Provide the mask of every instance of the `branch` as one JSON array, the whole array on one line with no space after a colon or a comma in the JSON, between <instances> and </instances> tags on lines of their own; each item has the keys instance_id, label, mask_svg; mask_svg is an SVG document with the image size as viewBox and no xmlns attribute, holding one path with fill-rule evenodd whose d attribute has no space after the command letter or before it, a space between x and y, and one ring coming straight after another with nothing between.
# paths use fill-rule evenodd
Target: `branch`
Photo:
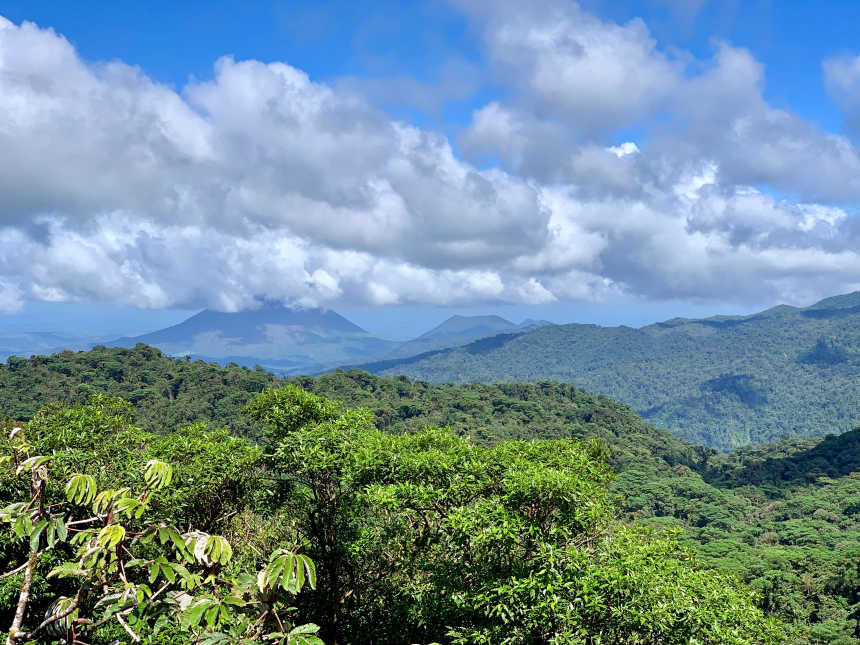
<instances>
[{"instance_id":1,"label":"branch","mask_svg":"<svg viewBox=\"0 0 860 645\"><path fill-rule=\"evenodd\" d=\"M65 523L67 527L78 525L86 523L89 523L101 520L102 518L98 516L88 518L69 522Z\"/></svg>"},{"instance_id":2,"label":"branch","mask_svg":"<svg viewBox=\"0 0 860 645\"><path fill-rule=\"evenodd\" d=\"M11 577L19 573L25 569L29 565L29 560L23 564L15 569L4 574L0 575L0 580L4 579L8 577Z\"/></svg>"},{"instance_id":3,"label":"branch","mask_svg":"<svg viewBox=\"0 0 860 645\"><path fill-rule=\"evenodd\" d=\"M14 645L20 634L20 630L23 620L29 598L32 582L33 575L39 556L38 551L32 551L29 557L24 572L24 578L19 595L18 603L12 624L9 629L7 638L6 645Z\"/></svg>"},{"instance_id":4,"label":"branch","mask_svg":"<svg viewBox=\"0 0 860 645\"><path fill-rule=\"evenodd\" d=\"M33 630L29 632L16 634L16 639L30 640L40 631L46 627L54 623L64 619L74 612L79 606L83 588L78 593L70 607L58 614L52 616L46 619Z\"/></svg>"},{"instance_id":5,"label":"branch","mask_svg":"<svg viewBox=\"0 0 860 645\"><path fill-rule=\"evenodd\" d=\"M127 632L134 643L140 643L141 639L129 626L123 617L119 614L114 614L114 616L122 627Z\"/></svg>"}]
</instances>

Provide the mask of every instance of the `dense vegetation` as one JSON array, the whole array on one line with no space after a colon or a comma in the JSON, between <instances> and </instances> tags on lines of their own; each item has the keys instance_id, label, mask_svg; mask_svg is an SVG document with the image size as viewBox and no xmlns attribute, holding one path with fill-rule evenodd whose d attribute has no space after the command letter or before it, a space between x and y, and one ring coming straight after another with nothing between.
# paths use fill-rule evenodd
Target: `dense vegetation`
<instances>
[{"instance_id":1,"label":"dense vegetation","mask_svg":"<svg viewBox=\"0 0 860 645\"><path fill-rule=\"evenodd\" d=\"M431 352L426 355L365 365L364 369L377 374L404 375L437 383L498 382L561 381L626 402L651 422L689 441L727 451L755 442L760 443L795 437L808 438L854 429L860 422L860 292L828 299L805 309L782 306L748 317L718 317L702 320L677 319L638 329L623 327L608 328L591 325L564 325L541 328L525 334L505 334L475 342L456 349Z\"/></svg>"},{"instance_id":2,"label":"dense vegetation","mask_svg":"<svg viewBox=\"0 0 860 645\"><path fill-rule=\"evenodd\" d=\"M727 455L693 446L647 424L630 409L607 398L558 383L435 386L402 378L378 378L359 371L336 373L295 381L312 391L373 409L380 425L396 433L420 427L425 423L445 424L482 442L511 437L599 437L611 450L610 464L619 474L609 487L622 498L622 508L628 519L659 526L674 525L683 528L682 541L696 550L707 564L735 573L761 593L765 607L798 624L805 643L860 643L860 430L816 440L796 440L749 448Z\"/></svg>"},{"instance_id":3,"label":"dense vegetation","mask_svg":"<svg viewBox=\"0 0 860 645\"><path fill-rule=\"evenodd\" d=\"M645 423L629 407L561 383L436 386L406 378L380 378L355 370L289 381L319 395L345 402L347 409L368 408L367 432L374 426L390 435L415 437L427 424L450 427L455 436L470 437L472 447L493 446L504 440L533 438L589 440L598 437L609 450L608 463L618 476L601 482L617 502L620 519L660 529L678 526L684 530L675 541L697 551L700 563L738 575L758 593L762 608L796 625L798 643L860 643L860 430L816 440L796 440L749 448L727 455L693 446ZM52 398L68 401L82 394L73 387L86 367L107 360L121 364L101 383L105 391L124 394L139 389L139 373L146 372L166 383L182 373L183 385L171 401L168 389L138 400L135 417L145 429L159 433L170 427L173 404L183 409L182 421L211 420L258 438L261 426L240 411L273 378L262 372L168 359L148 347L129 350L102 350L16 363L14 387L31 387L45 401ZM4 386L0 396L18 406L38 406L35 397L18 388L14 396ZM190 523L213 531L211 516L195 515ZM193 383L200 402L196 407L183 403ZM384 437L374 432L361 436L360 444L370 444ZM175 461L170 454L154 451L139 456ZM12 375L0 368L0 380ZM221 389L217 397L208 388ZM282 500L276 507L289 508Z\"/></svg>"},{"instance_id":4,"label":"dense vegetation","mask_svg":"<svg viewBox=\"0 0 860 645\"><path fill-rule=\"evenodd\" d=\"M261 392L245 409L266 436L262 450L248 440L198 426L156 437L132 426L129 406L121 400L96 396L82 406L50 405L1 441L0 521L10 526L0 539L0 621L10 625L6 643L43 642L109 643L118 639L149 643L432 643L777 643L787 641L787 629L755 606L755 596L731 576L707 568L669 532L624 524L616 519L602 443L571 440L507 441L485 448L445 430L429 427L414 433L391 434L378 430L368 409L343 410L337 403L290 385Z\"/></svg>"},{"instance_id":5,"label":"dense vegetation","mask_svg":"<svg viewBox=\"0 0 860 645\"><path fill-rule=\"evenodd\" d=\"M11 357L5 365L0 365L0 411L12 419L29 420L45 403L84 404L92 394L98 393L125 398L134 405L134 421L139 426L155 432L184 426L199 420L205 420L217 426L226 425L233 432L243 434L250 432L249 422L238 413L252 396L278 381L276 377L260 368L256 370L235 366L222 367L200 361L175 360L148 346L139 345L131 349L98 347L86 352L65 351L51 356L35 356L28 359Z\"/></svg>"}]
</instances>

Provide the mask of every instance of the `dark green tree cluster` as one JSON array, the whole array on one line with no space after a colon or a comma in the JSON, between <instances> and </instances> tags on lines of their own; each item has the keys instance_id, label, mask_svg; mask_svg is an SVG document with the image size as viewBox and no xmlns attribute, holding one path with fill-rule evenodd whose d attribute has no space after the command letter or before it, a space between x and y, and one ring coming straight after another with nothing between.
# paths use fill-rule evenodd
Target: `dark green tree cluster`
<instances>
[{"instance_id":1,"label":"dark green tree cluster","mask_svg":"<svg viewBox=\"0 0 860 645\"><path fill-rule=\"evenodd\" d=\"M83 406L49 405L3 442L0 488L1 519L8 528L2 537L0 613L9 643L42 642L247 643L371 643L785 643L787 629L757 608L755 595L730 575L708 569L669 532L618 522L602 443L573 440L505 441L486 447L437 427L392 435L376 428L371 410L346 408L291 385L261 393L247 408L249 419L265 432L263 446L200 426L154 436L131 425L131 407L116 398L96 397Z\"/></svg>"},{"instance_id":2,"label":"dark green tree cluster","mask_svg":"<svg viewBox=\"0 0 860 645\"><path fill-rule=\"evenodd\" d=\"M201 420L209 421L218 426L227 426L233 433L246 434L251 428L238 411L256 394L279 381L272 373L233 365L225 367L200 361L174 360L156 349L142 344L131 349L98 347L86 352L65 351L51 356L35 356L28 359L10 357L5 365L0 365L0 409L5 416L20 420L29 420L45 403L84 404L95 393L121 397L134 405L134 422L142 427L158 432L176 428Z\"/></svg>"}]
</instances>

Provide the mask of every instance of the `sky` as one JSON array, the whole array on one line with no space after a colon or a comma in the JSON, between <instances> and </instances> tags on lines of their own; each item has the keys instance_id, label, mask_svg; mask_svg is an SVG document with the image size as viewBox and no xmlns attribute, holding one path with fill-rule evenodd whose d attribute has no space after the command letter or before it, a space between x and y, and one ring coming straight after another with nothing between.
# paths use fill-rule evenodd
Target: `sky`
<instances>
[{"instance_id":1,"label":"sky","mask_svg":"<svg viewBox=\"0 0 860 645\"><path fill-rule=\"evenodd\" d=\"M779 303L802 305L860 288L860 51L853 28L860 18L859 3L756 0L582 0L403 2L68 2L0 0L0 330L82 330L123 333L158 328L205 307L237 312L265 301L334 308L372 331L395 338L417 334L453 313L499 313L507 317L638 325L670 317L749 312Z\"/></svg>"}]
</instances>

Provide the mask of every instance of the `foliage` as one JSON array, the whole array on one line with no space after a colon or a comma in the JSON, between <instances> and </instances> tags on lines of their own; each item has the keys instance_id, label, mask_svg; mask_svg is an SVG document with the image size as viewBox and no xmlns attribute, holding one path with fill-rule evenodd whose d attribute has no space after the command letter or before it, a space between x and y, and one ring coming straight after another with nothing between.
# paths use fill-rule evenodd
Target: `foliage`
<instances>
[{"instance_id":1,"label":"foliage","mask_svg":"<svg viewBox=\"0 0 860 645\"><path fill-rule=\"evenodd\" d=\"M207 421L216 426L227 426L235 433L243 434L249 431L248 422L237 413L252 397L277 381L276 377L265 371L235 366L223 367L200 361L179 361L164 355L157 349L143 345L138 345L131 349L98 347L86 352L65 351L51 356L35 356L28 359L10 357L5 365L0 365L0 408L6 416L23 421L30 420L46 403L57 402L67 405L81 405L95 393L124 398L132 403L135 424L154 432L163 432L199 421Z\"/></svg>"},{"instance_id":2,"label":"foliage","mask_svg":"<svg viewBox=\"0 0 860 645\"><path fill-rule=\"evenodd\" d=\"M185 633L183 640L204 643L237 643L261 639L282 643L318 643L315 625L291 626L281 592L295 596L307 583L312 589L317 581L313 564L306 556L283 550L273 553L268 564L254 576L229 568L234 550L223 537L196 530L182 532L173 525L152 521L149 511L156 495L174 481L174 467L163 461L151 458L142 469L142 484L137 493L130 487L100 489L94 476L82 473L71 474L58 496L52 477L52 456L34 454L25 434L39 429L33 424L26 429L16 426L9 438L10 453L0 459L15 471L13 476L29 479L29 495L0 509L0 521L9 525L13 539L25 544L26 558L21 566L12 566L4 577L20 573L18 597L6 644L62 639L66 642L83 642L82 637L98 638L98 632L116 622L134 643L173 625ZM43 594L44 601L53 598L40 622L33 618L31 595L38 567L52 553L64 559L44 576L50 590ZM88 406L95 417L112 412L117 402L103 399ZM28 614L35 626L23 627Z\"/></svg>"},{"instance_id":3,"label":"foliage","mask_svg":"<svg viewBox=\"0 0 860 645\"><path fill-rule=\"evenodd\" d=\"M250 394L221 421L233 428L263 439L261 447L199 423L176 431L159 422L142 431L130 423L135 419L173 416L170 400L139 399L135 408L115 399L94 399L91 405L51 406L33 416L26 433L37 454L52 456L48 493L64 500L64 485L75 472L94 476L98 490L140 487L143 468L154 458L173 465L173 482L150 499L146 517L185 532L195 529L225 537L234 549L230 564L241 571L259 571L279 549L308 555L318 567L318 591L297 594L297 615L328 630L322 599L333 587L320 555L327 554L340 566L339 581L355 570L357 586L334 587L349 595L339 619L344 633L362 633L365 642L396 642L403 625L410 625L415 642L450 642L492 633L493 623L478 620L496 604L515 604L516 593L543 593L536 581L505 585L487 577L494 590L480 589L468 578L460 586L439 586L439 579L458 581L466 555L451 549L452 528L433 515L440 525L421 551L405 539L425 521L415 510L418 493L437 496L445 513L459 512L451 481L485 482L491 456L519 439L575 439L583 446L596 437L609 449L608 463L619 475L603 479L609 505L620 499L621 520L638 522L639 528L627 529L606 513L608 529L591 543L589 567L572 568L579 561L562 548L546 551L558 568L542 573L541 584L553 585L550 607L566 606L568 596L552 577L574 571L590 585L609 578L613 562L636 562L637 572L656 557L663 568L650 579L662 589L678 588L672 576L677 574L701 594L711 587L695 582L700 571L733 607L750 607L745 591L706 568L715 567L744 579L754 590L761 608L796 624L798 643L858 643L860 508L858 432L814 440L784 441L723 455L685 443L645 423L629 407L562 383L437 386L401 377L384 379L355 370L289 381L307 391L279 403L289 389L266 392L249 408L258 421L238 418ZM311 539L310 490L302 479L324 474L325 462L347 473L336 513L316 515L314 521L331 520L341 541L333 545ZM40 618L56 598L58 581L45 575L60 562L57 549L47 553L34 574L31 618ZM26 543L0 534L0 572L26 561ZM0 580L0 625L10 624L21 576ZM0 474L0 507L29 494L27 478ZM19 377L44 393L57 374L41 366L25 366ZM187 363L156 355L133 369L167 374ZM625 551L645 526L654 527L638 560ZM151 642L186 642L172 623ZM383 454L395 454L398 470L387 473L375 466ZM422 472L443 460L451 476L437 480ZM40 401L30 392L0 390L5 399ZM227 380L232 368L212 368L211 388ZM400 441L432 436L433 453ZM487 492L488 514L499 507L500 487ZM524 606L516 619L524 626L541 617ZM112 631L99 631L103 643L126 635L117 624ZM466 454L484 470L469 481ZM201 413L186 421L205 421L213 408L190 406ZM425 435L426 425L449 426L451 431ZM306 392L344 401L341 407ZM134 350L117 361L140 360ZM219 398L200 385L204 400ZM684 607L681 595L666 607ZM337 430L337 421L346 415L351 421ZM390 631L369 632L376 623ZM630 597L622 599L625 607L636 606ZM610 555L601 560L597 544ZM705 611L723 612L717 603ZM58 595L75 596L65 587ZM270 427L265 437L260 422Z\"/></svg>"},{"instance_id":4,"label":"foliage","mask_svg":"<svg viewBox=\"0 0 860 645\"><path fill-rule=\"evenodd\" d=\"M752 443L763 443L786 437L809 438L851 430L860 420L860 292L826 300L805 309L782 306L749 316L720 316L701 320L675 319L637 329L574 324L545 327L526 333L484 339L457 348L396 360L363 365L364 369L380 375L404 375L436 383L563 381L626 402L650 421L691 442L727 451Z\"/></svg>"},{"instance_id":5,"label":"foliage","mask_svg":"<svg viewBox=\"0 0 860 645\"><path fill-rule=\"evenodd\" d=\"M279 476L274 503L296 517L299 538L321 570L318 588L301 607L320 628L322 637L333 642L573 643L600 642L630 643L649 642L755 643L782 642L781 628L756 609L752 596L729 577L705 570L672 539L617 525L608 485L612 477L604 462L605 449L599 441L549 440L531 442L507 441L485 448L437 427L394 436L376 429L369 409L342 410L292 384L263 394L247 411L268 426L268 467ZM636 580L629 580L629 567L638 568ZM621 607L638 607L635 617Z\"/></svg>"}]
</instances>

